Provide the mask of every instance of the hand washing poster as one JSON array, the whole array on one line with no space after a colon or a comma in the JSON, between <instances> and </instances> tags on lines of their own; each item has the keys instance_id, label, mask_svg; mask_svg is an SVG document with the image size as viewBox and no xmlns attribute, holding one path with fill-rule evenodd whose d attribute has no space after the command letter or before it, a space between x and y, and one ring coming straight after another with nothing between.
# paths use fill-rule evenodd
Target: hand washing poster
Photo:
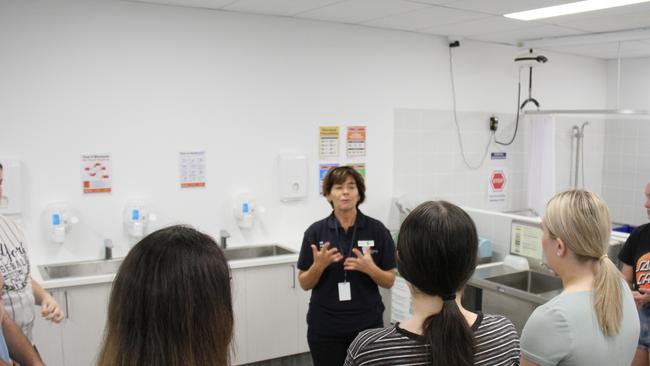
<instances>
[{"instance_id":1,"label":"hand washing poster","mask_svg":"<svg viewBox=\"0 0 650 366\"><path fill-rule=\"evenodd\" d=\"M348 158L353 157L351 158L365 157L366 153L366 126L347 126L347 147L346 149Z\"/></svg>"},{"instance_id":2,"label":"hand washing poster","mask_svg":"<svg viewBox=\"0 0 650 366\"><path fill-rule=\"evenodd\" d=\"M331 158L335 158L339 156L339 126L320 126L319 143L319 155L321 159Z\"/></svg>"},{"instance_id":3,"label":"hand washing poster","mask_svg":"<svg viewBox=\"0 0 650 366\"><path fill-rule=\"evenodd\" d=\"M188 151L179 153L179 174L180 186L182 189L187 188L198 188L206 186L206 181L205 170L206 162L205 151Z\"/></svg>"},{"instance_id":4,"label":"hand washing poster","mask_svg":"<svg viewBox=\"0 0 650 366\"><path fill-rule=\"evenodd\" d=\"M338 167L340 165L336 163L330 163L328 164L319 164L319 194L323 195L322 187L324 178L329 170L332 168Z\"/></svg>"},{"instance_id":5,"label":"hand washing poster","mask_svg":"<svg viewBox=\"0 0 650 366\"><path fill-rule=\"evenodd\" d=\"M84 194L93 193L110 193L112 190L112 182L111 161L110 154L90 154L81 156L81 172L83 192Z\"/></svg>"}]
</instances>

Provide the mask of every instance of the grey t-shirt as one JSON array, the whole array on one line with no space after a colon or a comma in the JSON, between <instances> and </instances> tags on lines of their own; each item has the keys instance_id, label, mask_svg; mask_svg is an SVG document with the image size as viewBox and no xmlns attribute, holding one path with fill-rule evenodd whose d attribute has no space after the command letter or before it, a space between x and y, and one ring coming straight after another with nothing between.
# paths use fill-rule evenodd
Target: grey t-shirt
<instances>
[{"instance_id":1,"label":"grey t-shirt","mask_svg":"<svg viewBox=\"0 0 650 366\"><path fill-rule=\"evenodd\" d=\"M606 365L611 366L622 365L629 366L635 353L639 336L639 319L631 292L625 283L623 293L623 319L619 334L611 337L604 336L600 329L593 306L592 297L593 291L562 293L534 311L524 327L521 338L521 354L530 360L542 366L561 365L565 366L582 365Z\"/></svg>"}]
</instances>

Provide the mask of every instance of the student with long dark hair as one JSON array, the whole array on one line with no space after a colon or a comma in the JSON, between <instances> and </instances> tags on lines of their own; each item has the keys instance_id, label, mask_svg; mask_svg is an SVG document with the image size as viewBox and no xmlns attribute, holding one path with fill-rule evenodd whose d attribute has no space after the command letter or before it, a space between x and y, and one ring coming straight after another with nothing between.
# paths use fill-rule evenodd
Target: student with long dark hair
<instances>
[{"instance_id":1,"label":"student with long dark hair","mask_svg":"<svg viewBox=\"0 0 650 366\"><path fill-rule=\"evenodd\" d=\"M345 365L449 365L460 366L483 365L519 365L519 341L513 324L505 317L471 312L463 308L460 301L462 290L474 271L477 258L478 238L474 222L461 208L444 201L430 201L421 204L409 214L401 226L397 248L398 273L408 282L412 295L413 317L390 328L368 330L360 333L349 348Z\"/></svg>"},{"instance_id":2,"label":"student with long dark hair","mask_svg":"<svg viewBox=\"0 0 650 366\"><path fill-rule=\"evenodd\" d=\"M230 344L233 330L233 316L230 281L230 269L222 251L212 238L191 228L183 226L172 226L150 234L133 247L122 264L114 281L109 304L107 325L98 365L103 366L173 366L204 365L225 366L229 365Z\"/></svg>"}]
</instances>

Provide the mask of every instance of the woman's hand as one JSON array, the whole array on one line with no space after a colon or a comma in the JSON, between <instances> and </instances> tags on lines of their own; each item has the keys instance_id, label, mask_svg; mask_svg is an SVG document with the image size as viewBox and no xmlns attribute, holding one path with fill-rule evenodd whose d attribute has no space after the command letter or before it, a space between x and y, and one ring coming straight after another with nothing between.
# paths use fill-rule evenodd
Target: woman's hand
<instances>
[{"instance_id":1,"label":"woman's hand","mask_svg":"<svg viewBox=\"0 0 650 366\"><path fill-rule=\"evenodd\" d=\"M319 251L315 244L312 244L311 247L313 258L314 265L318 266L319 268L324 269L331 264L339 261L342 259L342 255L338 251L336 247L329 250L330 243L326 242Z\"/></svg>"},{"instance_id":2,"label":"woman's hand","mask_svg":"<svg viewBox=\"0 0 650 366\"><path fill-rule=\"evenodd\" d=\"M344 266L344 270L350 270L359 271L371 275L376 272L378 268L375 263L372 257L371 253L371 249L369 248L362 253L358 248L353 248L352 250L356 257L357 258L349 257L345 259Z\"/></svg>"},{"instance_id":3,"label":"woman's hand","mask_svg":"<svg viewBox=\"0 0 650 366\"><path fill-rule=\"evenodd\" d=\"M64 319L64 314L62 310L57 302L51 295L46 293L41 302L41 313L44 318L51 321L55 323L59 323Z\"/></svg>"}]
</instances>

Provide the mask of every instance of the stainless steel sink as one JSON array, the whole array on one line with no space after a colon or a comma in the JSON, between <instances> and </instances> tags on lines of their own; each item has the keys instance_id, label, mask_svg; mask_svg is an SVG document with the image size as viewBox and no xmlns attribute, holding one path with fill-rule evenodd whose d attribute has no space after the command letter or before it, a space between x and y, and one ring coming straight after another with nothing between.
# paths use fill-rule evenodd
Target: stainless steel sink
<instances>
[{"instance_id":1,"label":"stainless steel sink","mask_svg":"<svg viewBox=\"0 0 650 366\"><path fill-rule=\"evenodd\" d=\"M116 274L124 258L109 260L97 260L43 265L37 266L43 280L50 280L68 278ZM276 245L266 245L262 246L255 246L237 247L229 248L224 251L227 261L259 258L290 254L296 254L292 250Z\"/></svg>"},{"instance_id":2,"label":"stainless steel sink","mask_svg":"<svg viewBox=\"0 0 650 366\"><path fill-rule=\"evenodd\" d=\"M230 261L233 260L238 260L258 258L290 254L295 254L295 252L289 249L276 245L265 245L263 246L257 246L237 247L229 248L224 251L226 259Z\"/></svg>"},{"instance_id":3,"label":"stainless steel sink","mask_svg":"<svg viewBox=\"0 0 650 366\"><path fill-rule=\"evenodd\" d=\"M487 278L486 280L527 292L535 294L539 294L562 289L562 281L557 277L533 271L523 271Z\"/></svg>"},{"instance_id":4,"label":"stainless steel sink","mask_svg":"<svg viewBox=\"0 0 650 366\"><path fill-rule=\"evenodd\" d=\"M43 279L48 280L75 277L80 277L115 274L119 268L123 259L104 260L98 260L78 262L62 263L57 264L41 265L37 267Z\"/></svg>"}]
</instances>

